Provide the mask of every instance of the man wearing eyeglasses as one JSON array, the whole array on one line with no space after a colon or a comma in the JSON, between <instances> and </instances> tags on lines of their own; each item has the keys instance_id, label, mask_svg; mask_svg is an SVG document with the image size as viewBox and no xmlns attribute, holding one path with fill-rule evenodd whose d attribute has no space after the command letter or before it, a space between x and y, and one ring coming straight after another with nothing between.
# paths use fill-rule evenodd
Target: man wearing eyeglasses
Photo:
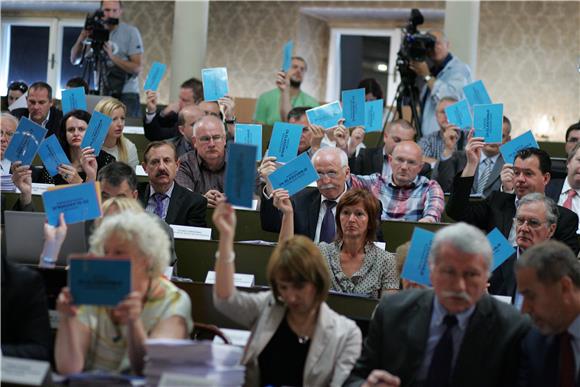
<instances>
[{"instance_id":1,"label":"man wearing eyeglasses","mask_svg":"<svg viewBox=\"0 0 580 387\"><path fill-rule=\"evenodd\" d=\"M213 115L205 115L194 124L192 140L193 149L180 157L180 165L175 179L178 184L200 194L204 195L208 201L208 207L214 208L218 200L223 197L224 187L226 132L223 122L218 118Z\"/></svg>"}]
</instances>

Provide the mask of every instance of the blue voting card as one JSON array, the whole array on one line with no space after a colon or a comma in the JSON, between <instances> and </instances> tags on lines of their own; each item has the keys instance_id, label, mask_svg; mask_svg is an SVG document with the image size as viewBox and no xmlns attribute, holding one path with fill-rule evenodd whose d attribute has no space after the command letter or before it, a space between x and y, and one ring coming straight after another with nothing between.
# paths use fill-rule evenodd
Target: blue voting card
<instances>
[{"instance_id":1,"label":"blue voting card","mask_svg":"<svg viewBox=\"0 0 580 387\"><path fill-rule=\"evenodd\" d=\"M487 234L487 238L492 248L493 254L493 258L491 271L495 270L498 267L504 262L513 254L515 253L515 249L500 231L496 226L491 232Z\"/></svg>"},{"instance_id":2,"label":"blue voting card","mask_svg":"<svg viewBox=\"0 0 580 387\"><path fill-rule=\"evenodd\" d=\"M78 87L74 88L68 89L62 91L62 97L61 101L62 109L63 114L67 114L69 111L76 110L87 110L87 105L85 91L84 87Z\"/></svg>"},{"instance_id":3,"label":"blue voting card","mask_svg":"<svg viewBox=\"0 0 580 387\"><path fill-rule=\"evenodd\" d=\"M309 123L314 125L318 125L326 129L332 128L338 126L338 121L343 118L343 114L341 106L339 101L335 101L318 107L312 108L306 111L306 113Z\"/></svg>"},{"instance_id":4,"label":"blue voting card","mask_svg":"<svg viewBox=\"0 0 580 387\"><path fill-rule=\"evenodd\" d=\"M427 286L431 286L430 277L430 272L428 259L432 241L434 237L435 233L416 227L415 228L412 235L411 243L405 262L401 277L408 280Z\"/></svg>"},{"instance_id":5,"label":"blue voting card","mask_svg":"<svg viewBox=\"0 0 580 387\"><path fill-rule=\"evenodd\" d=\"M294 44L292 40L290 40L284 45L283 54L283 60L282 71L287 73L291 66L292 56Z\"/></svg>"},{"instance_id":6,"label":"blue voting card","mask_svg":"<svg viewBox=\"0 0 580 387\"><path fill-rule=\"evenodd\" d=\"M25 117L22 117L5 153L4 157L12 162L21 161L23 165L30 165L32 162L48 130L44 128Z\"/></svg>"},{"instance_id":7,"label":"blue voting card","mask_svg":"<svg viewBox=\"0 0 580 387\"><path fill-rule=\"evenodd\" d=\"M293 195L307 186L314 181L318 180L319 177L315 169L312 164L308 154L305 152L293 160L275 171L268 177L273 189L283 188L289 192L289 195Z\"/></svg>"},{"instance_id":8,"label":"blue voting card","mask_svg":"<svg viewBox=\"0 0 580 387\"><path fill-rule=\"evenodd\" d=\"M507 143L500 146L500 151L504 159L505 163L513 164L516 155L519 150L527 148L540 148L534 137L532 131L528 131Z\"/></svg>"},{"instance_id":9,"label":"blue voting card","mask_svg":"<svg viewBox=\"0 0 580 387\"><path fill-rule=\"evenodd\" d=\"M297 156L299 145L303 127L301 125L279 122L275 122L270 140L268 151L268 156L272 156L276 157L276 161L282 163L289 162Z\"/></svg>"},{"instance_id":10,"label":"blue voting card","mask_svg":"<svg viewBox=\"0 0 580 387\"><path fill-rule=\"evenodd\" d=\"M382 131L383 117L383 99L365 102L365 132L367 133L371 132Z\"/></svg>"},{"instance_id":11,"label":"blue voting card","mask_svg":"<svg viewBox=\"0 0 580 387\"><path fill-rule=\"evenodd\" d=\"M87 128L81 144L81 148L92 147L94 151L95 156L98 156L108 133L112 120L109 116L96 111L94 111L91 118Z\"/></svg>"},{"instance_id":12,"label":"blue voting card","mask_svg":"<svg viewBox=\"0 0 580 387\"><path fill-rule=\"evenodd\" d=\"M345 120L345 126L348 127L360 126L365 125L365 88L359 88L361 89L347 90L342 92L342 103L343 113Z\"/></svg>"},{"instance_id":13,"label":"blue voting card","mask_svg":"<svg viewBox=\"0 0 580 387\"><path fill-rule=\"evenodd\" d=\"M71 185L63 185L58 188L46 191L42 195L43 203L48 223L53 226L58 226L60 213L64 213L65 221L67 225L97 218L101 216L100 190L98 182L88 182L83 184Z\"/></svg>"},{"instance_id":14,"label":"blue voting card","mask_svg":"<svg viewBox=\"0 0 580 387\"><path fill-rule=\"evenodd\" d=\"M69 257L68 285L75 305L94 305L109 306L113 307L117 305L131 293L131 258L88 257L73 257Z\"/></svg>"},{"instance_id":15,"label":"blue voting card","mask_svg":"<svg viewBox=\"0 0 580 387\"><path fill-rule=\"evenodd\" d=\"M445 112L448 122L462 129L471 129L472 125L472 118L468 101L464 99L447 107L446 106Z\"/></svg>"},{"instance_id":16,"label":"blue voting card","mask_svg":"<svg viewBox=\"0 0 580 387\"><path fill-rule=\"evenodd\" d=\"M503 105L504 104L490 104L488 105L476 105L473 107L474 115L474 137L483 137L485 143L502 143Z\"/></svg>"},{"instance_id":17,"label":"blue voting card","mask_svg":"<svg viewBox=\"0 0 580 387\"><path fill-rule=\"evenodd\" d=\"M256 124L235 124L235 143L240 144L244 144L255 145L257 148L256 157L255 161L261 161L262 157L262 125Z\"/></svg>"},{"instance_id":18,"label":"blue voting card","mask_svg":"<svg viewBox=\"0 0 580 387\"><path fill-rule=\"evenodd\" d=\"M256 157L257 145L235 143L228 146L224 187L226 196L229 203L242 207L251 208L252 204L253 194L256 183Z\"/></svg>"},{"instance_id":19,"label":"blue voting card","mask_svg":"<svg viewBox=\"0 0 580 387\"><path fill-rule=\"evenodd\" d=\"M463 87L464 93L469 103L472 107L479 104L493 104L486 89L482 81L479 80Z\"/></svg>"},{"instance_id":20,"label":"blue voting card","mask_svg":"<svg viewBox=\"0 0 580 387\"><path fill-rule=\"evenodd\" d=\"M51 176L58 174L58 166L62 164L72 165L65 153L60 143L55 135L51 135L42 142L40 147L38 153L47 170Z\"/></svg>"},{"instance_id":21,"label":"blue voting card","mask_svg":"<svg viewBox=\"0 0 580 387\"><path fill-rule=\"evenodd\" d=\"M144 85L143 90L157 91L158 87L163 76L166 70L166 65L156 61L154 61L151 67Z\"/></svg>"},{"instance_id":22,"label":"blue voting card","mask_svg":"<svg viewBox=\"0 0 580 387\"><path fill-rule=\"evenodd\" d=\"M202 69L202 80L203 84L204 100L209 101L216 101L229 93L228 81L227 70L224 66L219 68L212 68Z\"/></svg>"}]
</instances>

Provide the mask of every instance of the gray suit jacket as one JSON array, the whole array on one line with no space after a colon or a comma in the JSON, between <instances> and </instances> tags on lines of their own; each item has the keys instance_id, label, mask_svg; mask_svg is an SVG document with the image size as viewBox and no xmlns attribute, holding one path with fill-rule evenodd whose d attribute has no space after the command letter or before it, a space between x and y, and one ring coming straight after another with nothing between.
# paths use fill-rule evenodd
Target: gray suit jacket
<instances>
[{"instance_id":1,"label":"gray suit jacket","mask_svg":"<svg viewBox=\"0 0 580 387\"><path fill-rule=\"evenodd\" d=\"M451 192L454 177L465 168L467 161L465 151L455 151L449 159L445 160L439 160L432 174L432 179L437 181L441 186L445 193ZM499 190L501 185L500 174L502 168L505 163L500 153L484 189L483 192L483 197L487 197L493 191ZM474 181L479 181L478 170L476 170ZM476 184L473 184L472 193L473 195L475 192Z\"/></svg>"}]
</instances>

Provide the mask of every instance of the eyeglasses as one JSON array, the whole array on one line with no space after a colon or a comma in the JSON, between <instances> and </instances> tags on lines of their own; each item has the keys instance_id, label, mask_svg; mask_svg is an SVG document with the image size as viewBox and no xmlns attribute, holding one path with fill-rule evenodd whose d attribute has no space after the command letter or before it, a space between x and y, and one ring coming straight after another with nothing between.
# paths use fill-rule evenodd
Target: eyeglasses
<instances>
[{"instance_id":1,"label":"eyeglasses","mask_svg":"<svg viewBox=\"0 0 580 387\"><path fill-rule=\"evenodd\" d=\"M546 222L542 222L536 219L529 219L518 217L516 217L512 219L516 225L516 226L520 227L527 223L528 227L533 228L531 229L536 229L540 227L545 223L548 223Z\"/></svg>"},{"instance_id":2,"label":"eyeglasses","mask_svg":"<svg viewBox=\"0 0 580 387\"><path fill-rule=\"evenodd\" d=\"M211 136L202 136L198 138L198 142L199 141L202 143L209 143L211 139L212 140L217 143L223 140L223 135L215 135Z\"/></svg>"},{"instance_id":3,"label":"eyeglasses","mask_svg":"<svg viewBox=\"0 0 580 387\"><path fill-rule=\"evenodd\" d=\"M6 131L2 130L0 130L0 136L2 137L6 136L6 137L10 138L14 136L15 132Z\"/></svg>"}]
</instances>

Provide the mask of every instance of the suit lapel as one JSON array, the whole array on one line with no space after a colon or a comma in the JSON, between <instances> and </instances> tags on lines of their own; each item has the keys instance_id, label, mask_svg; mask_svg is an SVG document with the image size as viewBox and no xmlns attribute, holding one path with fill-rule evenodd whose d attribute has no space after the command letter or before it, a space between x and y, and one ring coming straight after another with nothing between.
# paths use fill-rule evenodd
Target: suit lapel
<instances>
[{"instance_id":1,"label":"suit lapel","mask_svg":"<svg viewBox=\"0 0 580 387\"><path fill-rule=\"evenodd\" d=\"M374 152L372 162L372 167L373 165L372 171L375 172L381 173L383 168L383 162L384 160L382 148L377 148L376 152Z\"/></svg>"},{"instance_id":2,"label":"suit lapel","mask_svg":"<svg viewBox=\"0 0 580 387\"><path fill-rule=\"evenodd\" d=\"M314 240L316 234L316 230L321 204L321 196L317 188L313 194L312 200L309 206L308 225L308 231L310 236L311 234Z\"/></svg>"},{"instance_id":3,"label":"suit lapel","mask_svg":"<svg viewBox=\"0 0 580 387\"><path fill-rule=\"evenodd\" d=\"M408 319L406 326L401 327L404 331L400 333L409 341L406 347L407 353L400 356L405 359L408 359L403 367L410 369L409 374L413 374L413 379L409 382L412 384L424 358L426 345L429 333L429 328L433 311L433 305L434 293L432 292L426 292L424 296L418 299L417 303L414 305L413 310L410 314L413 318Z\"/></svg>"},{"instance_id":4,"label":"suit lapel","mask_svg":"<svg viewBox=\"0 0 580 387\"><path fill-rule=\"evenodd\" d=\"M167 213L165 218L165 222L169 224L174 224L177 217L178 217L179 213L182 209L181 207L182 201L182 194L181 187L175 183L169 203Z\"/></svg>"},{"instance_id":5,"label":"suit lapel","mask_svg":"<svg viewBox=\"0 0 580 387\"><path fill-rule=\"evenodd\" d=\"M304 380L308 380L307 374L311 373L315 365L319 361L327 343L331 340L329 336L334 333L334 321L329 315L329 306L324 302L320 307L318 319L312 343L309 351L307 357L304 369Z\"/></svg>"},{"instance_id":6,"label":"suit lapel","mask_svg":"<svg viewBox=\"0 0 580 387\"><path fill-rule=\"evenodd\" d=\"M500 155L497 159L493 169L492 170L488 180L485 187L484 186L484 191L490 188L500 177L500 173L503 166L505 162L504 161L502 156Z\"/></svg>"}]
</instances>

